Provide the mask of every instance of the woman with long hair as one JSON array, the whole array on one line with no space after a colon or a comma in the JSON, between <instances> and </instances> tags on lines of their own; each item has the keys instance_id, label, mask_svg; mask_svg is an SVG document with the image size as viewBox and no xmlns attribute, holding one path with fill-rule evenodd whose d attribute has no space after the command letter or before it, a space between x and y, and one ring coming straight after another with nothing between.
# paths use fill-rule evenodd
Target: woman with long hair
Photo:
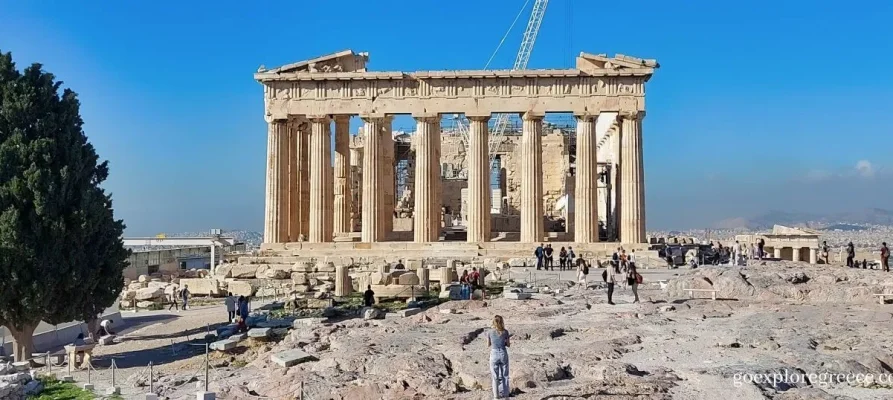
<instances>
[{"instance_id":1,"label":"woman with long hair","mask_svg":"<svg viewBox=\"0 0 893 400\"><path fill-rule=\"evenodd\" d=\"M507 348L510 347L510 336L504 325L503 317L499 315L494 315L492 323L492 328L488 333L488 346L490 349L490 366L492 381L492 385L494 398L505 398L509 397L509 361L507 352Z\"/></svg>"}]
</instances>

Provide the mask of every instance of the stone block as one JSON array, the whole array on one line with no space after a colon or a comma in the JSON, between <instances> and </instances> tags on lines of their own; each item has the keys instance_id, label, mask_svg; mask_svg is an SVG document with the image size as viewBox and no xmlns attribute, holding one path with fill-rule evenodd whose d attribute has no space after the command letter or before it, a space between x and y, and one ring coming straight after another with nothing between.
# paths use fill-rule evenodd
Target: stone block
<instances>
[{"instance_id":1,"label":"stone block","mask_svg":"<svg viewBox=\"0 0 893 400\"><path fill-rule=\"evenodd\" d=\"M82 389L86 391L91 391L95 390L95 386L93 384L89 383L85 383L82 385Z\"/></svg>"},{"instance_id":2,"label":"stone block","mask_svg":"<svg viewBox=\"0 0 893 400\"><path fill-rule=\"evenodd\" d=\"M518 300L523 300L530 299L532 295L528 293L512 292L503 292L503 297L507 299Z\"/></svg>"},{"instance_id":3,"label":"stone block","mask_svg":"<svg viewBox=\"0 0 893 400\"><path fill-rule=\"evenodd\" d=\"M322 262L317 264L316 268L316 272L327 272L331 273L335 272L335 267L334 263L330 262Z\"/></svg>"},{"instance_id":4,"label":"stone block","mask_svg":"<svg viewBox=\"0 0 893 400\"><path fill-rule=\"evenodd\" d=\"M380 319L384 319L384 312L379 309L371 307L364 307L361 311L360 315L362 315L364 320Z\"/></svg>"},{"instance_id":5,"label":"stone block","mask_svg":"<svg viewBox=\"0 0 893 400\"><path fill-rule=\"evenodd\" d=\"M153 288L147 287L138 290L135 295L134 298L139 301L152 300L152 299L161 298L164 296L164 292L163 288L157 287Z\"/></svg>"},{"instance_id":6,"label":"stone block","mask_svg":"<svg viewBox=\"0 0 893 400\"><path fill-rule=\"evenodd\" d=\"M214 392L210 392L200 391L196 393L196 400L215 400L216 398L216 393Z\"/></svg>"},{"instance_id":7,"label":"stone block","mask_svg":"<svg viewBox=\"0 0 893 400\"><path fill-rule=\"evenodd\" d=\"M105 390L105 394L108 396L111 396L120 395L120 388L118 387L110 387Z\"/></svg>"},{"instance_id":8,"label":"stone block","mask_svg":"<svg viewBox=\"0 0 893 400\"><path fill-rule=\"evenodd\" d=\"M144 399L147 400L158 400L158 395L151 393L146 393Z\"/></svg>"},{"instance_id":9,"label":"stone block","mask_svg":"<svg viewBox=\"0 0 893 400\"><path fill-rule=\"evenodd\" d=\"M180 279L180 287L188 287L189 292L195 295L204 295L215 296L220 295L220 290L219 283L216 279L210 278L193 278L189 279Z\"/></svg>"},{"instance_id":10,"label":"stone block","mask_svg":"<svg viewBox=\"0 0 893 400\"><path fill-rule=\"evenodd\" d=\"M411 271L415 271L419 270L423 268L423 264L421 260L408 260L406 264L407 269Z\"/></svg>"},{"instance_id":11,"label":"stone block","mask_svg":"<svg viewBox=\"0 0 893 400\"><path fill-rule=\"evenodd\" d=\"M292 272L291 270L291 266L287 265L267 265L258 268L256 275L258 278L275 279L289 279Z\"/></svg>"},{"instance_id":12,"label":"stone block","mask_svg":"<svg viewBox=\"0 0 893 400\"><path fill-rule=\"evenodd\" d=\"M253 328L248 331L248 336L252 338L266 338L270 335L271 328Z\"/></svg>"},{"instance_id":13,"label":"stone block","mask_svg":"<svg viewBox=\"0 0 893 400\"><path fill-rule=\"evenodd\" d=\"M303 351L298 349L294 349L282 352L271 355L271 361L279 366L287 368L303 362L314 360L314 357Z\"/></svg>"},{"instance_id":14,"label":"stone block","mask_svg":"<svg viewBox=\"0 0 893 400\"><path fill-rule=\"evenodd\" d=\"M231 277L239 279L252 279L256 277L256 272L259 266L252 264L237 264L232 267L231 272Z\"/></svg>"},{"instance_id":15,"label":"stone block","mask_svg":"<svg viewBox=\"0 0 893 400\"><path fill-rule=\"evenodd\" d=\"M260 328L276 328L291 327L293 323L293 319L274 319L261 322L257 325Z\"/></svg>"},{"instance_id":16,"label":"stone block","mask_svg":"<svg viewBox=\"0 0 893 400\"><path fill-rule=\"evenodd\" d=\"M406 317L414 315L419 313L423 311L419 308L409 308L398 311L398 315L402 317Z\"/></svg>"},{"instance_id":17,"label":"stone block","mask_svg":"<svg viewBox=\"0 0 893 400\"><path fill-rule=\"evenodd\" d=\"M98 343L101 345L109 345L114 344L114 341L116 337L116 335L106 335L108 336L103 336L99 338Z\"/></svg>"},{"instance_id":18,"label":"stone block","mask_svg":"<svg viewBox=\"0 0 893 400\"><path fill-rule=\"evenodd\" d=\"M236 296L254 296L254 288L249 282L245 281L231 280L227 282L227 291Z\"/></svg>"},{"instance_id":19,"label":"stone block","mask_svg":"<svg viewBox=\"0 0 893 400\"><path fill-rule=\"evenodd\" d=\"M210 349L218 351L225 351L230 350L234 348L238 345L238 341L231 339L225 339L227 340L222 340L214 342L210 344Z\"/></svg>"},{"instance_id":20,"label":"stone block","mask_svg":"<svg viewBox=\"0 0 893 400\"><path fill-rule=\"evenodd\" d=\"M420 279L416 273L412 272L408 272L400 275L397 279L399 284L404 285L413 285L418 286L420 283Z\"/></svg>"},{"instance_id":21,"label":"stone block","mask_svg":"<svg viewBox=\"0 0 893 400\"><path fill-rule=\"evenodd\" d=\"M305 285L309 282L308 281L307 273L301 272L293 272L292 271L291 276L292 283L299 285Z\"/></svg>"},{"instance_id":22,"label":"stone block","mask_svg":"<svg viewBox=\"0 0 893 400\"><path fill-rule=\"evenodd\" d=\"M139 301L141 302L137 302L136 306L139 308L143 308L144 309L149 308L155 305L156 303L157 302L149 301Z\"/></svg>"},{"instance_id":23,"label":"stone block","mask_svg":"<svg viewBox=\"0 0 893 400\"><path fill-rule=\"evenodd\" d=\"M222 264L217 266L215 272L215 276L222 279L231 278L232 276L232 271L234 264Z\"/></svg>"},{"instance_id":24,"label":"stone block","mask_svg":"<svg viewBox=\"0 0 893 400\"><path fill-rule=\"evenodd\" d=\"M323 308L330 307L332 303L331 299L319 299L314 298L310 299L305 299L307 309L308 308L320 309Z\"/></svg>"},{"instance_id":25,"label":"stone block","mask_svg":"<svg viewBox=\"0 0 893 400\"><path fill-rule=\"evenodd\" d=\"M314 266L312 263L308 262L298 262L292 265L292 271L295 272L314 272Z\"/></svg>"},{"instance_id":26,"label":"stone block","mask_svg":"<svg viewBox=\"0 0 893 400\"><path fill-rule=\"evenodd\" d=\"M13 368L17 371L26 371L30 370L31 366L29 361L22 361L20 362L15 362L11 364Z\"/></svg>"},{"instance_id":27,"label":"stone block","mask_svg":"<svg viewBox=\"0 0 893 400\"><path fill-rule=\"evenodd\" d=\"M295 329L299 329L303 327L311 327L315 325L321 324L327 321L327 318L312 317L314 318L308 318L296 319L291 326Z\"/></svg>"}]
</instances>

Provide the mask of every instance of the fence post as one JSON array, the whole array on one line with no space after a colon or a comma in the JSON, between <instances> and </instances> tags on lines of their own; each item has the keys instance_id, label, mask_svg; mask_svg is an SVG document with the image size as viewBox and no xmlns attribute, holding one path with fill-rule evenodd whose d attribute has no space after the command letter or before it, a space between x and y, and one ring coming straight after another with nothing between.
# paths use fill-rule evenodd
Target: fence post
<instances>
[{"instance_id":1,"label":"fence post","mask_svg":"<svg viewBox=\"0 0 893 400\"><path fill-rule=\"evenodd\" d=\"M151 361L149 363L149 379L150 393L154 393L153 371L153 365Z\"/></svg>"},{"instance_id":2,"label":"fence post","mask_svg":"<svg viewBox=\"0 0 893 400\"><path fill-rule=\"evenodd\" d=\"M206 349L205 358L205 376L204 391L208 393L209 387L209 345L207 342L205 345Z\"/></svg>"},{"instance_id":3,"label":"fence post","mask_svg":"<svg viewBox=\"0 0 893 400\"><path fill-rule=\"evenodd\" d=\"M111 367L112 371L112 385L113 387L117 387L116 384L116 365L114 359L112 359Z\"/></svg>"}]
</instances>

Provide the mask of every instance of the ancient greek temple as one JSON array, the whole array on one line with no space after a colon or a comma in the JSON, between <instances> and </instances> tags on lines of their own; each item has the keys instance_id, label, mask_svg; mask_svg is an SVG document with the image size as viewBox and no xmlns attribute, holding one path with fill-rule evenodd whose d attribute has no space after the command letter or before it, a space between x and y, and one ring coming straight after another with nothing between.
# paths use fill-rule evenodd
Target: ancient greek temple
<instances>
[{"instance_id":1,"label":"ancient greek temple","mask_svg":"<svg viewBox=\"0 0 893 400\"><path fill-rule=\"evenodd\" d=\"M450 222L444 213L451 182L445 181L441 153L447 139L440 129L444 115L463 115L469 122L462 154L464 174L462 207L465 243L484 243L494 240L534 243L545 240L583 244L598 243L608 229L611 240L631 244L646 242L642 140L642 122L645 115L645 84L658 66L657 61L618 55L613 57L581 53L574 69L367 72L368 54L348 50L272 69L260 68L254 78L263 85L265 114L268 128L264 243L313 243L338 242L376 243L401 240L418 243L440 242ZM395 234L401 215L396 212L395 141L392 124L396 115L409 115L415 120L415 131L411 135L412 174L410 214L404 239ZM491 186L491 119L499 113L517 115L523 123L511 146L519 171L510 171L500 195ZM544 159L544 139L552 140L543 120L548 112L573 115L573 135L554 136L564 145L558 153L571 155L573 161L555 165L551 156ZM562 209L565 231L553 237L544 225L557 202L544 193L544 179L547 187L561 181L562 201L571 205ZM361 138L350 136L350 117L362 118ZM514 215L519 222L513 237L508 217L501 219L498 214ZM501 211L499 202L511 203L513 212ZM605 180L607 169L614 172Z\"/></svg>"}]
</instances>

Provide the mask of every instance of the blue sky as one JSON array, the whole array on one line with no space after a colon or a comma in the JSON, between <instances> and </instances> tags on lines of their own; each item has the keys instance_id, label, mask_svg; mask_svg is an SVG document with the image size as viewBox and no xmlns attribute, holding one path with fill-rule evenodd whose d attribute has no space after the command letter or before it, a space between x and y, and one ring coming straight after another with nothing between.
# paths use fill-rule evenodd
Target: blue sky
<instances>
[{"instance_id":1,"label":"blue sky","mask_svg":"<svg viewBox=\"0 0 893 400\"><path fill-rule=\"evenodd\" d=\"M370 70L477 69L485 64L524 1L425 1L361 1L299 1L278 4L219 1L161 2L6 2L0 10L0 51L11 51L19 67L38 61L80 95L86 132L102 156L111 162L111 176L106 186L114 195L116 215L126 220L129 235L202 230L214 227L262 230L265 146L262 89L251 77L260 64L271 67L348 48L370 53ZM647 85L648 114L644 124L648 228L703 227L725 218L752 216L766 209L836 211L849 207L892 207L890 144L893 131L893 79L889 73L893 35L893 1L634 1L551 0L530 63L530 68L571 67L576 52L620 53L659 60L662 66ZM523 30L526 14L509 37L492 67L510 68ZM851 194L834 194L843 183Z\"/></svg>"}]
</instances>

